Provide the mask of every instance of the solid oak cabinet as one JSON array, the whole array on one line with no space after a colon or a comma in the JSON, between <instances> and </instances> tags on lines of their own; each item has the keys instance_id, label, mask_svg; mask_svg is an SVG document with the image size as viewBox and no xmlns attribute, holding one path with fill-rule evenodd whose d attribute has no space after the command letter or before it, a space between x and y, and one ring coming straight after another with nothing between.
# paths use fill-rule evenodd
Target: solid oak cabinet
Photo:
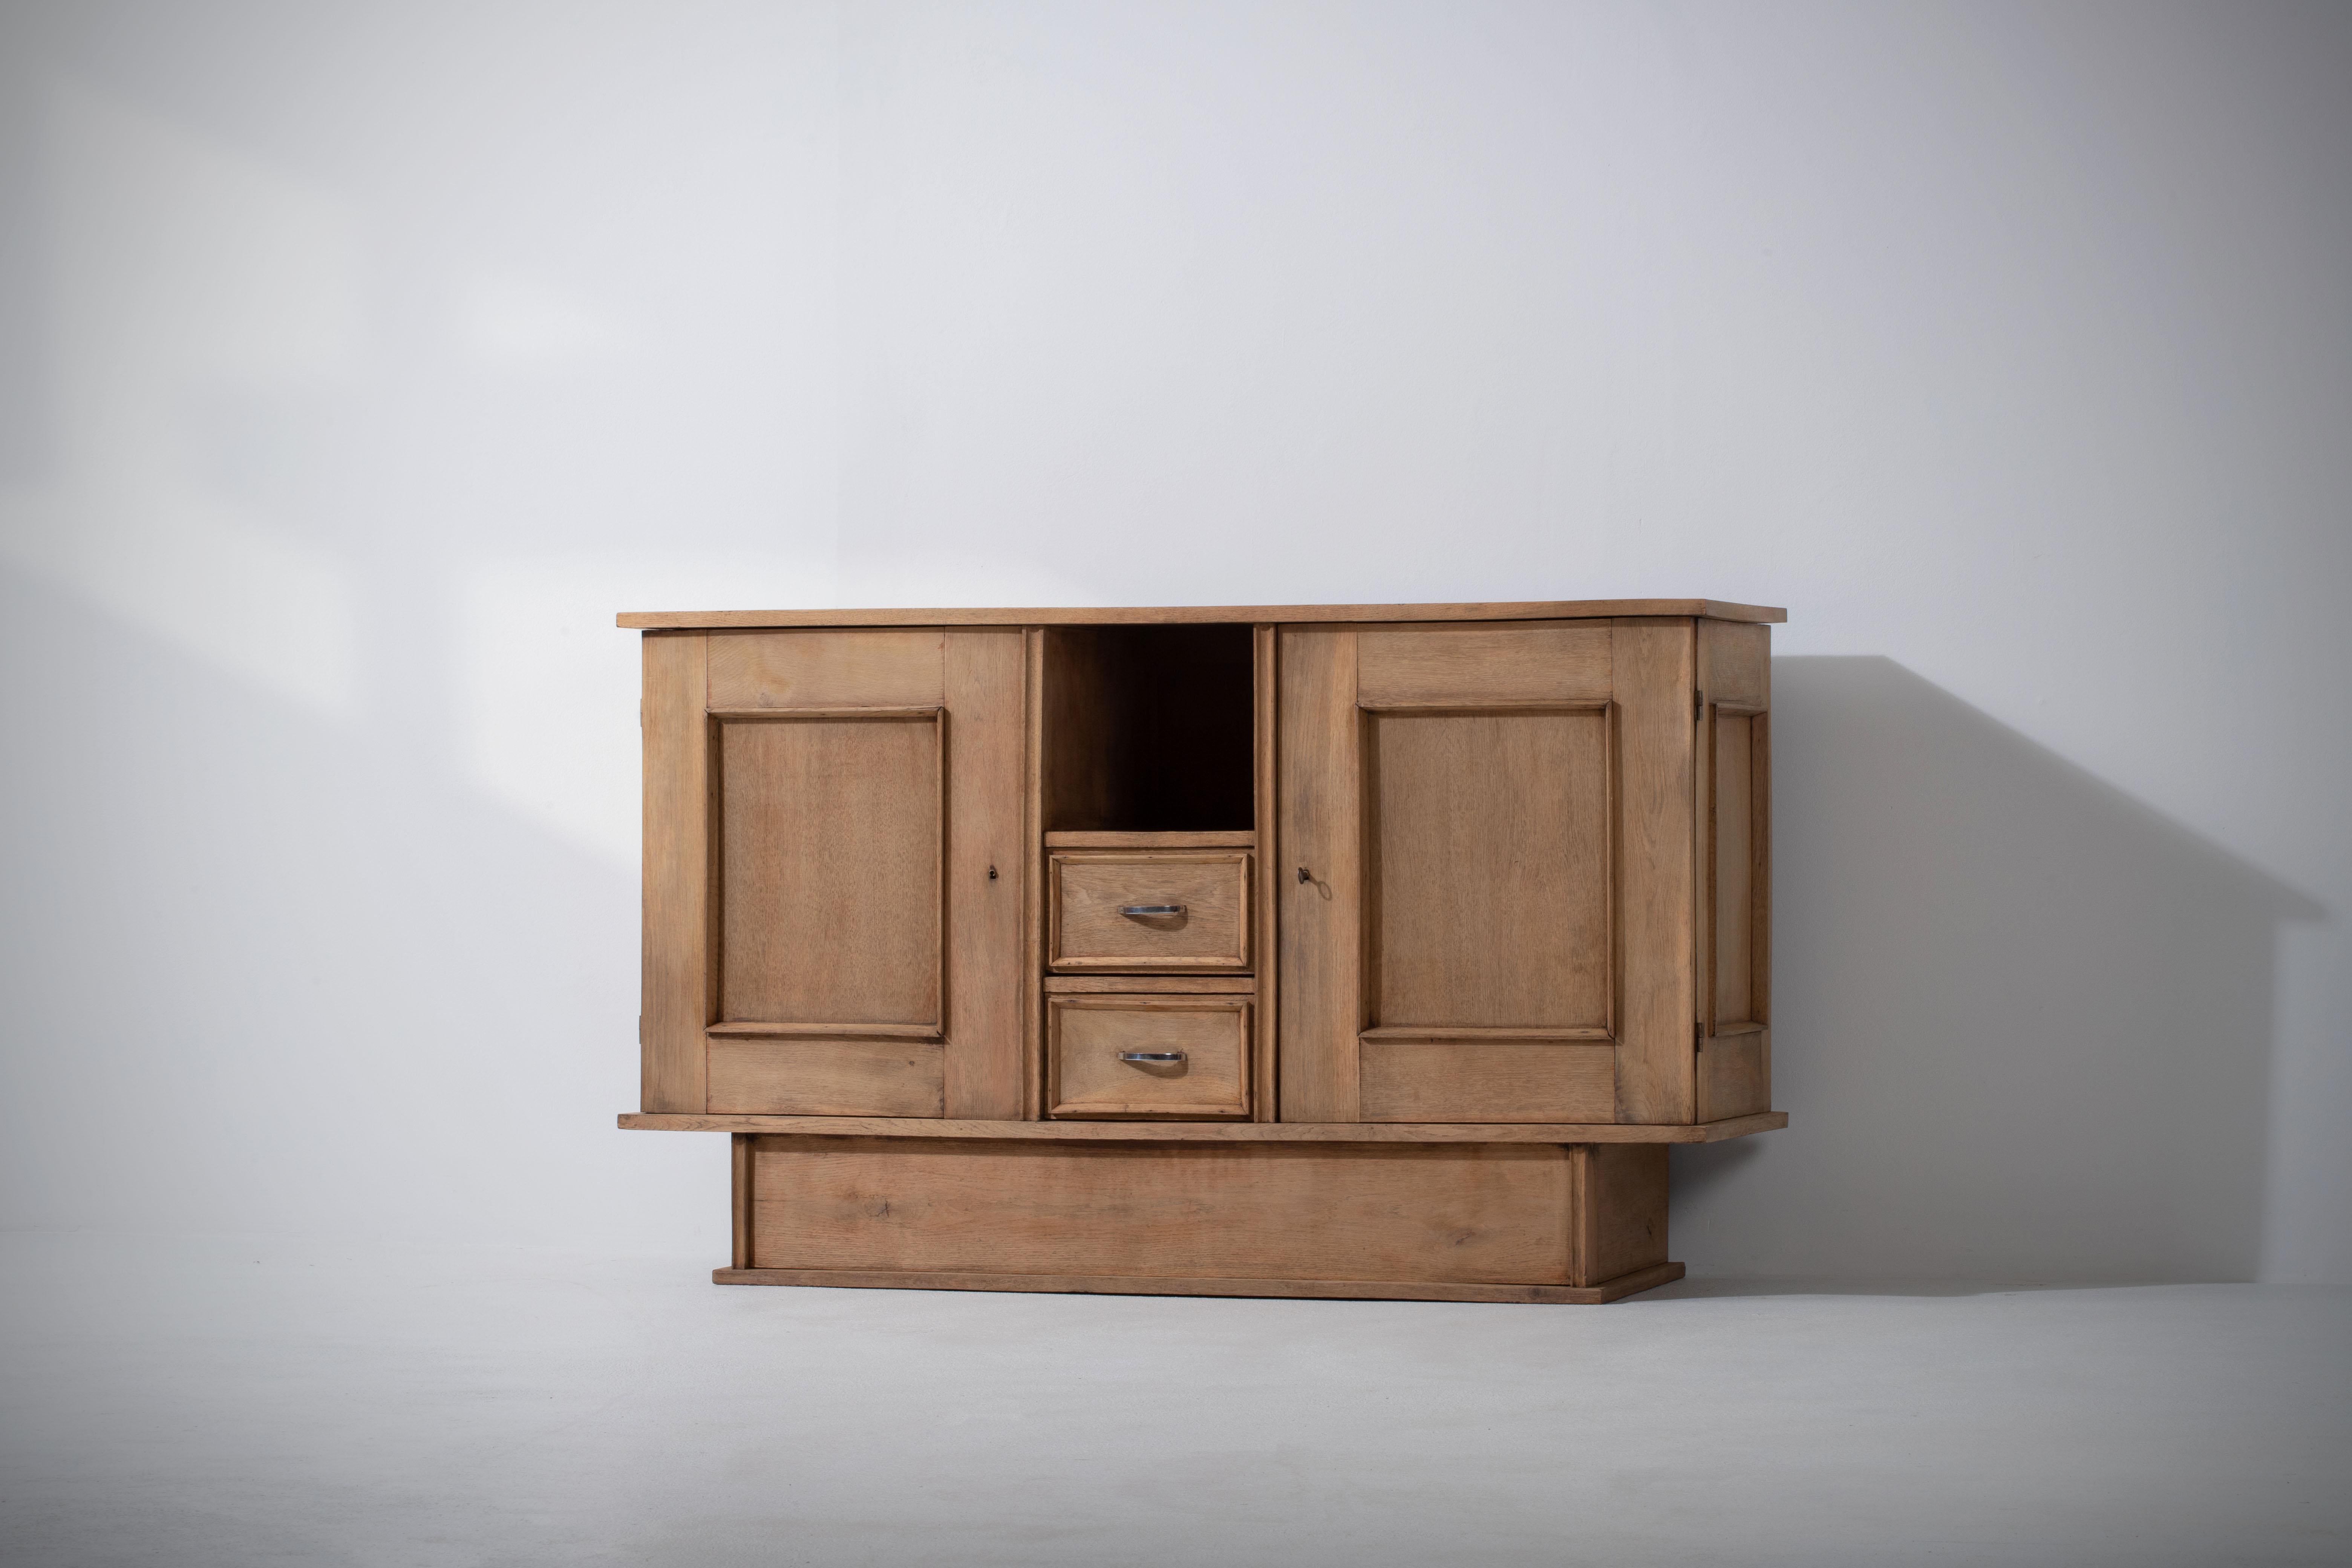
<instances>
[{"instance_id":1,"label":"solid oak cabinet","mask_svg":"<svg viewBox=\"0 0 2352 1568\"><path fill-rule=\"evenodd\" d=\"M1441 605L623 615L644 633L645 916L642 1107L624 1126L733 1133L735 1251L727 1282L1518 1300L1605 1301L1681 1276L1666 1256L1666 1148L1783 1126L1769 1099L1769 626L1783 612L1707 600Z\"/></svg>"}]
</instances>

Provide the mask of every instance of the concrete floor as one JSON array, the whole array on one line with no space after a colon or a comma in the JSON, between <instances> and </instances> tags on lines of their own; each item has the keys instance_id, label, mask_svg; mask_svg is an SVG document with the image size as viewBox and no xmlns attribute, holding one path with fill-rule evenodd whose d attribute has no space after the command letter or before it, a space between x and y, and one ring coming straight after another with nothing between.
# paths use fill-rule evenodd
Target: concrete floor
<instances>
[{"instance_id":1,"label":"concrete floor","mask_svg":"<svg viewBox=\"0 0 2352 1568\"><path fill-rule=\"evenodd\" d=\"M82 1234L1 1237L0 1560L9 1564L1055 1563L2344 1563L2352 1549L2352 1290L2221 1286L1915 1294L1702 1280L1603 1309L719 1289L695 1262L331 1247L241 1238Z\"/></svg>"}]
</instances>

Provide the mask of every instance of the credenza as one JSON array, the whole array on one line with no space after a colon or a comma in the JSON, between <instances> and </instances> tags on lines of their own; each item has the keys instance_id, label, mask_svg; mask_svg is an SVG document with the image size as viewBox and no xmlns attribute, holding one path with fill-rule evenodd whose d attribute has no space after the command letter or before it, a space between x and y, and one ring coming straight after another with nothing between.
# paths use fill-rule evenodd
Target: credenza
<instances>
[{"instance_id":1,"label":"credenza","mask_svg":"<svg viewBox=\"0 0 2352 1568\"><path fill-rule=\"evenodd\" d=\"M1682 1277L1667 1255L1667 1150L1785 1126L1770 1102L1769 627L1782 610L1696 599L1458 605L623 614L643 638L644 840L642 1103L624 1127L732 1134L733 1255L721 1283L1563 1302L1603 1302Z\"/></svg>"}]
</instances>

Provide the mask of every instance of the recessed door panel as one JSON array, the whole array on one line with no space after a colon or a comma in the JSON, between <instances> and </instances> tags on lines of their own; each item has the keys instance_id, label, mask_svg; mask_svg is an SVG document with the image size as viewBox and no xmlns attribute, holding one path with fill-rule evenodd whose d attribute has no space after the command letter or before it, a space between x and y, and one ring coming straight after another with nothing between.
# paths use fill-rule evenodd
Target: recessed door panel
<instances>
[{"instance_id":1,"label":"recessed door panel","mask_svg":"<svg viewBox=\"0 0 2352 1568\"><path fill-rule=\"evenodd\" d=\"M1717 711L1713 737L1712 874L1714 880L1714 1019L1718 1023L1748 1021L1754 1016L1752 978L1752 754L1754 718Z\"/></svg>"},{"instance_id":2,"label":"recessed door panel","mask_svg":"<svg viewBox=\"0 0 2352 1568\"><path fill-rule=\"evenodd\" d=\"M719 729L719 1022L931 1024L940 1021L942 794L940 721L935 713L919 718L790 718L721 721Z\"/></svg>"},{"instance_id":3,"label":"recessed door panel","mask_svg":"<svg viewBox=\"0 0 2352 1568\"><path fill-rule=\"evenodd\" d=\"M1552 1026L1608 1030L1611 999L1608 715L1597 708L1565 711L1375 711L1368 714L1366 793L1372 917L1370 1026Z\"/></svg>"}]
</instances>

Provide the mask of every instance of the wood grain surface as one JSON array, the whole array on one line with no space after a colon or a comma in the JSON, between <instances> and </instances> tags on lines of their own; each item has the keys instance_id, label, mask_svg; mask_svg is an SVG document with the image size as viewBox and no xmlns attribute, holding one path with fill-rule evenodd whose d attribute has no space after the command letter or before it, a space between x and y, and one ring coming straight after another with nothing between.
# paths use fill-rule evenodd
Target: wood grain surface
<instances>
[{"instance_id":1,"label":"wood grain surface","mask_svg":"<svg viewBox=\"0 0 2352 1568\"><path fill-rule=\"evenodd\" d=\"M1247 1113L1247 1068L1253 1007L1247 995L1129 995L1055 996L1048 1000L1049 1114L1058 1118L1241 1116ZM1177 1053L1185 1058L1176 1063L1139 1063L1119 1059L1126 1053Z\"/></svg>"},{"instance_id":2,"label":"wood grain surface","mask_svg":"<svg viewBox=\"0 0 2352 1568\"><path fill-rule=\"evenodd\" d=\"M887 1269L964 1273L1576 1284L1569 1264L1570 1181L1567 1151L1553 1146L1408 1145L1335 1149L1308 1144L1079 1144L893 1142L762 1137L753 1148L754 1267Z\"/></svg>"},{"instance_id":3,"label":"wood grain surface","mask_svg":"<svg viewBox=\"0 0 2352 1568\"><path fill-rule=\"evenodd\" d=\"M709 751L705 717L708 638L698 634L666 634L643 637L643 820L641 1017L642 1109L650 1111L698 1111L705 1109L704 1028L714 1005L709 934L713 883L709 868L710 791Z\"/></svg>"},{"instance_id":4,"label":"wood grain surface","mask_svg":"<svg viewBox=\"0 0 2352 1568\"><path fill-rule=\"evenodd\" d=\"M861 1037L840 1039L768 1039L723 1037L709 1042L709 1100L713 1113L939 1118L944 1110L944 1048L939 1042Z\"/></svg>"},{"instance_id":5,"label":"wood grain surface","mask_svg":"<svg viewBox=\"0 0 2352 1568\"><path fill-rule=\"evenodd\" d=\"M1413 1142L1577 1143L1712 1143L1783 1128L1790 1124L1787 1111L1769 1111L1703 1124L1419 1124L1276 1122L1272 1123L943 1121L883 1117L624 1112L617 1119L622 1130L694 1132L709 1131L897 1138L1065 1142L1176 1142L1371 1143Z\"/></svg>"},{"instance_id":6,"label":"wood grain surface","mask_svg":"<svg viewBox=\"0 0 2352 1568\"><path fill-rule=\"evenodd\" d=\"M957 628L944 637L948 819L946 847L945 1114L960 1118L1017 1120L1024 1114L1024 1007L1032 984L1024 968L1025 909L1022 871L1027 854L1026 680L1024 634L1017 629Z\"/></svg>"},{"instance_id":7,"label":"wood grain surface","mask_svg":"<svg viewBox=\"0 0 2352 1568\"><path fill-rule=\"evenodd\" d=\"M1441 621L1548 620L1641 616L1707 617L1729 621L1775 624L1786 621L1785 609L1703 599L1616 599L1609 600L1391 605L1317 605L1131 607L921 608L812 609L757 611L650 611L620 613L615 625L626 628L947 626L963 625L1063 626L1231 623L1277 624Z\"/></svg>"},{"instance_id":8,"label":"wood grain surface","mask_svg":"<svg viewBox=\"0 0 2352 1568\"><path fill-rule=\"evenodd\" d=\"M1605 1120L1615 1112L1615 1049L1612 1044L1528 1040L1416 1040L1366 1037L1360 1045L1361 1114L1366 1122L1578 1122Z\"/></svg>"},{"instance_id":9,"label":"wood grain surface","mask_svg":"<svg viewBox=\"0 0 2352 1568\"><path fill-rule=\"evenodd\" d=\"M1695 1120L1696 919L1696 812L1694 694L1694 628L1689 621L1617 621L1614 629L1614 665L1620 730L1620 1014L1616 1114L1624 1121L1678 1123Z\"/></svg>"},{"instance_id":10,"label":"wood grain surface","mask_svg":"<svg viewBox=\"0 0 2352 1568\"><path fill-rule=\"evenodd\" d=\"M1253 956L1249 932L1251 853L1244 850L1058 850L1049 857L1048 964L1055 970L1135 973L1249 970ZM1173 906L1181 912L1167 915L1128 915L1122 909Z\"/></svg>"}]
</instances>

